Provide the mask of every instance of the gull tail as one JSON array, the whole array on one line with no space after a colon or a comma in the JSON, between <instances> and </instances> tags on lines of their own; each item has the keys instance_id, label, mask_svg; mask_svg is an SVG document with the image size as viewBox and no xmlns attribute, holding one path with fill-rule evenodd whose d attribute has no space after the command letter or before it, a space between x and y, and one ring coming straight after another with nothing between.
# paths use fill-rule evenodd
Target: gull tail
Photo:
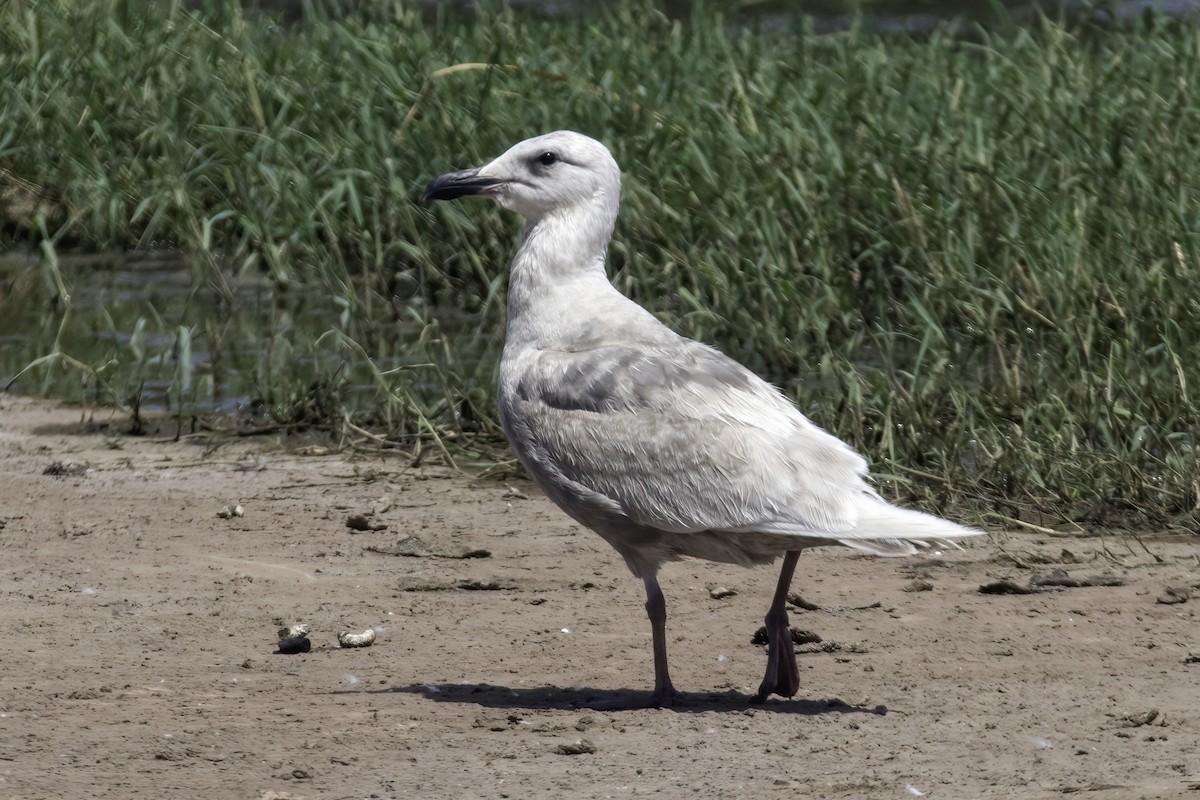
<instances>
[{"instance_id":1,"label":"gull tail","mask_svg":"<svg viewBox=\"0 0 1200 800\"><path fill-rule=\"evenodd\" d=\"M856 530L838 535L838 542L847 547L880 556L897 556L912 555L931 548L961 549L953 540L984 535L983 531L965 527L932 515L891 505L876 497L865 496L860 511Z\"/></svg>"}]
</instances>

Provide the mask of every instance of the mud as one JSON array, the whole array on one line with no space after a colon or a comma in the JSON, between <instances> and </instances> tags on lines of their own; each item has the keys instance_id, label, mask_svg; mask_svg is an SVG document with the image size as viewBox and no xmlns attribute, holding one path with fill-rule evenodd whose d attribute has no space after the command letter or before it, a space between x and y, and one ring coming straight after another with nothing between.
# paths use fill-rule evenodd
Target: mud
<instances>
[{"instance_id":1,"label":"mud","mask_svg":"<svg viewBox=\"0 0 1200 800\"><path fill-rule=\"evenodd\" d=\"M311 456L284 438L197 436L182 439L125 436L120 417L0 394L0 798L575 798L670 797L953 798L1200 798L1200 600L1179 588L1200 586L1195 537L1049 537L1006 531L941 558L879 559L831 549L807 552L797 573L791 623L830 645L798 646L803 685L797 698L749 705L764 665L764 648L750 644L773 590L774 572L687 561L664 569L673 678L686 697L677 708L602 713L588 706L649 697L653 672L641 588L606 544L559 513L529 484L480 480L432 467L414 471L380 454ZM310 624L310 652L276 654L280 626ZM371 647L340 648L339 630L377 632ZM1032 577L1036 592L987 595L979 587L1002 582L1028 589ZM370 524L346 527L355 514Z\"/></svg>"}]
</instances>

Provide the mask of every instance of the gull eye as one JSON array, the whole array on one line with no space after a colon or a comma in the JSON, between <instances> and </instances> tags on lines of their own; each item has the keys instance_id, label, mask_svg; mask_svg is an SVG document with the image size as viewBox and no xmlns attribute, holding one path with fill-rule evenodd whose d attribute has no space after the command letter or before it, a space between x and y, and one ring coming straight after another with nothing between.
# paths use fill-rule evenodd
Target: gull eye
<instances>
[{"instance_id":1,"label":"gull eye","mask_svg":"<svg viewBox=\"0 0 1200 800\"><path fill-rule=\"evenodd\" d=\"M548 151L543 153L535 160L544 167L550 167L559 160L557 155L554 152Z\"/></svg>"}]
</instances>

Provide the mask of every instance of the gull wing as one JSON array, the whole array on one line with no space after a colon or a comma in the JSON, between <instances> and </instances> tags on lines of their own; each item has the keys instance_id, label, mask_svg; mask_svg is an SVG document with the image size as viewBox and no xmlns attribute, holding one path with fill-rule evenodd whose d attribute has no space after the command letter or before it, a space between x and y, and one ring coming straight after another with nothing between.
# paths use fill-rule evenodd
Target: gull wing
<instances>
[{"instance_id":1,"label":"gull wing","mask_svg":"<svg viewBox=\"0 0 1200 800\"><path fill-rule=\"evenodd\" d=\"M670 532L731 531L853 537L864 495L875 496L865 481L866 462L843 442L814 425L775 389L738 363L707 346L681 338L674 344L647 345L610 343L579 350L523 350L513 358L502 381L501 412L514 447L533 473L543 480L572 482L606 498L634 522Z\"/></svg>"}]
</instances>

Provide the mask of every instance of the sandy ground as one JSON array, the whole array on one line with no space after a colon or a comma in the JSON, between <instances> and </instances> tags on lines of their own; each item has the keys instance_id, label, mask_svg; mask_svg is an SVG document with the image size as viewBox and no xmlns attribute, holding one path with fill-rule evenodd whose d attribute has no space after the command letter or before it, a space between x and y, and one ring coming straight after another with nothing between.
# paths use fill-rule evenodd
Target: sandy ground
<instances>
[{"instance_id":1,"label":"sandy ground","mask_svg":"<svg viewBox=\"0 0 1200 800\"><path fill-rule=\"evenodd\" d=\"M122 418L0 394L0 798L582 798L621 797L1008 798L1200 798L1200 655L1200 547L1185 538L1063 538L1004 532L944 558L876 559L830 548L804 554L794 587L818 610L795 610L792 623L823 640L799 646L803 684L797 699L748 705L764 664L764 648L750 644L774 586L774 573L690 561L665 568L673 675L687 702L673 709L597 712L587 704L648 694L653 671L640 585L601 540L570 522L527 484L477 480L437 469L409 470L393 456L313 456L276 439L195 436L183 441L122 436ZM1072 582L1118 584L984 595L979 586L1006 578L1021 586L1065 575ZM310 623L311 653L275 654L279 624ZM372 648L338 649L339 629L380 630ZM345 522L355 513L386 530L355 532ZM239 503L245 516L222 519L217 511ZM715 586L738 592L716 600Z\"/></svg>"}]
</instances>

